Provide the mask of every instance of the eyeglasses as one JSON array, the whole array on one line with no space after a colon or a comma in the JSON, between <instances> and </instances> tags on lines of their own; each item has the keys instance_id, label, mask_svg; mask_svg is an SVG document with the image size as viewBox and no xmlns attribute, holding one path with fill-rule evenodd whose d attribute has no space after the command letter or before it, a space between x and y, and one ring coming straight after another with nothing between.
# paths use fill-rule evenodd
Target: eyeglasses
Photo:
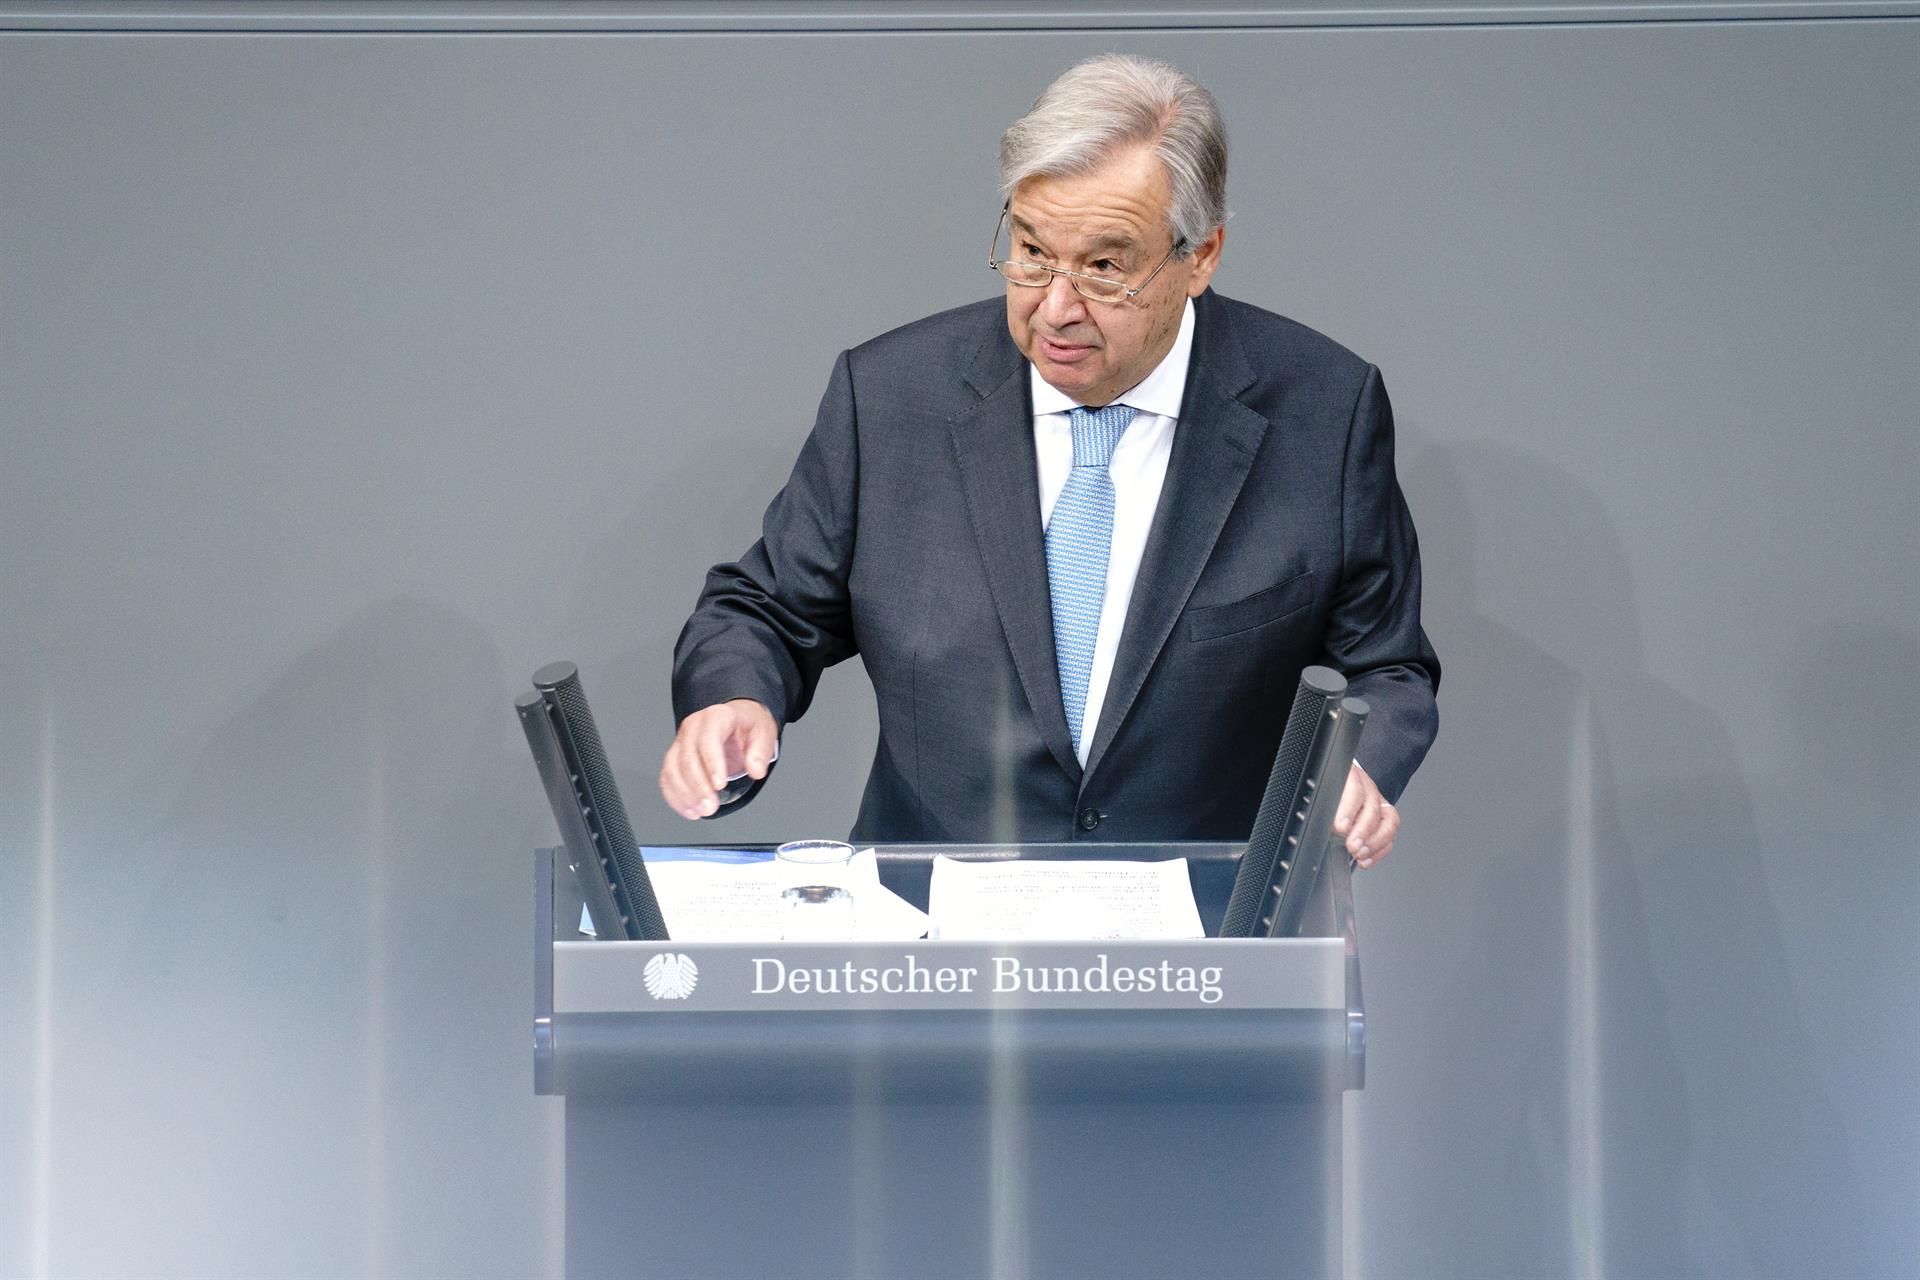
<instances>
[{"instance_id":1,"label":"eyeglasses","mask_svg":"<svg viewBox=\"0 0 1920 1280\"><path fill-rule=\"evenodd\" d=\"M1001 230L1006 226L1010 211L1010 202L1003 206L990 248L988 265L1014 285L1032 288L1049 287L1055 275L1067 277L1076 292L1089 300L1109 304L1131 299L1139 295L1186 244L1184 239L1176 239L1168 253L1139 286L1130 288L1125 282L1081 273L1036 262L1005 259L996 257Z\"/></svg>"}]
</instances>

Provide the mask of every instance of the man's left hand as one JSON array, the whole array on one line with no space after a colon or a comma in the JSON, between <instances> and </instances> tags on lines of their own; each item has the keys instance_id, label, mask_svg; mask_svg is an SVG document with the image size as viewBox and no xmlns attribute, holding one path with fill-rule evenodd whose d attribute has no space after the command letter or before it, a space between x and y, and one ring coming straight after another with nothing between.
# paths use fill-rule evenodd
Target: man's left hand
<instances>
[{"instance_id":1,"label":"man's left hand","mask_svg":"<svg viewBox=\"0 0 1920 1280\"><path fill-rule=\"evenodd\" d=\"M1375 783L1357 762L1352 765L1332 827L1336 835L1344 836L1347 850L1361 868L1370 868L1390 853L1400 825L1400 816L1396 808L1384 798Z\"/></svg>"}]
</instances>

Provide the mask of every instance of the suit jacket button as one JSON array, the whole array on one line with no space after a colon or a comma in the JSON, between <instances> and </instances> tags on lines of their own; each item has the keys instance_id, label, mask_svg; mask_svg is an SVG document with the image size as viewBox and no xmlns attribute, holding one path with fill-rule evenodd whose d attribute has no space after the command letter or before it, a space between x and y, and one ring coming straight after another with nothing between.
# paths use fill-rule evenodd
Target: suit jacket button
<instances>
[{"instance_id":1,"label":"suit jacket button","mask_svg":"<svg viewBox=\"0 0 1920 1280\"><path fill-rule=\"evenodd\" d=\"M1077 824L1081 830L1091 832L1099 826L1105 816L1095 808L1090 806L1080 812L1077 819Z\"/></svg>"}]
</instances>

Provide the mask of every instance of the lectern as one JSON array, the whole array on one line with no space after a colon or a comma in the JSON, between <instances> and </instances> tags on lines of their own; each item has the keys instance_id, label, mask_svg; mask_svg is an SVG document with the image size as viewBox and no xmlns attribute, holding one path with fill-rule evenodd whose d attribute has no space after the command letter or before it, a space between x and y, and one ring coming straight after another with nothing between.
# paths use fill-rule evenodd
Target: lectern
<instances>
[{"instance_id":1,"label":"lectern","mask_svg":"<svg viewBox=\"0 0 1920 1280\"><path fill-rule=\"evenodd\" d=\"M535 1089L565 1098L566 1266L568 1277L982 1280L991 1277L1332 1277L1340 1274L1341 1096L1363 1084L1364 1020L1346 859L1336 856L1304 938L1060 943L708 943L593 941L580 936L581 895L562 857L537 855ZM1113 845L1026 845L1020 857L1059 859L1188 859L1204 925L1218 932L1242 847L1216 844ZM879 850L882 883L924 908L933 856L1007 858L1003 848L911 845Z\"/></svg>"}]
</instances>

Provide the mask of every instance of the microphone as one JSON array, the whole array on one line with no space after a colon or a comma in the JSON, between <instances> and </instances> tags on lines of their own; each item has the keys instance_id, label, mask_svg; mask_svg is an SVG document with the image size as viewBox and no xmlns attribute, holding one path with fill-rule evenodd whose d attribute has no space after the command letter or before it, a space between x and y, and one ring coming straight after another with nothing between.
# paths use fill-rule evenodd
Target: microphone
<instances>
[{"instance_id":1,"label":"microphone","mask_svg":"<svg viewBox=\"0 0 1920 1280\"><path fill-rule=\"evenodd\" d=\"M545 665L533 674L534 691L517 696L514 703L599 939L668 940L669 934L583 690L575 663L563 661Z\"/></svg>"},{"instance_id":2,"label":"microphone","mask_svg":"<svg viewBox=\"0 0 1920 1280\"><path fill-rule=\"evenodd\" d=\"M1320 878L1340 798L1369 709L1362 699L1346 697L1347 680L1331 668L1311 666L1304 669L1220 930L1219 937L1282 937L1297 934Z\"/></svg>"}]
</instances>

